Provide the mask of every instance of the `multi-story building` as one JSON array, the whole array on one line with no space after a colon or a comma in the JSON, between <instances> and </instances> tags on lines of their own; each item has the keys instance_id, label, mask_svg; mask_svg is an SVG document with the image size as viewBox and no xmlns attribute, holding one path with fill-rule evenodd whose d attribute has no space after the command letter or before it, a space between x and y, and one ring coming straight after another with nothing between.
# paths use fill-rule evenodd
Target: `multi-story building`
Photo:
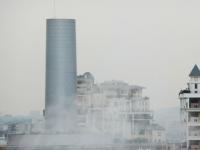
<instances>
[{"instance_id":1,"label":"multi-story building","mask_svg":"<svg viewBox=\"0 0 200 150\"><path fill-rule=\"evenodd\" d=\"M130 85L124 82L120 81L108 81L101 84L100 85L100 91L104 93L105 94L107 99L108 105L105 110L104 114L108 114L104 116L110 121L105 121L105 124L110 124L110 128L104 128L111 132L112 130L112 134L116 135L120 135L120 137L124 137L126 139L133 141L149 142L150 140L149 136L147 129L151 124L153 120L153 112L150 110L149 99L148 97L143 97L142 92L144 88L145 87Z\"/></svg>"},{"instance_id":2,"label":"multi-story building","mask_svg":"<svg viewBox=\"0 0 200 150\"><path fill-rule=\"evenodd\" d=\"M95 128L102 129L102 122L99 120L102 120L104 102L105 98L103 94L99 93L99 92L98 88L96 84L94 84L94 78L92 74L88 72L87 72L82 75L79 75L77 78L77 101L76 99L78 118L78 125L81 132L85 132L85 129L89 129L90 131L87 130L86 132L88 132L96 130Z\"/></svg>"},{"instance_id":3,"label":"multi-story building","mask_svg":"<svg viewBox=\"0 0 200 150\"><path fill-rule=\"evenodd\" d=\"M182 122L184 122L186 129L186 141L187 149L193 150L194 149L200 149L200 71L197 65L196 64L189 75L190 79L188 83L188 87L185 90L181 90L179 94L180 102L180 106L181 118Z\"/></svg>"},{"instance_id":4,"label":"multi-story building","mask_svg":"<svg viewBox=\"0 0 200 150\"><path fill-rule=\"evenodd\" d=\"M77 102L78 110L79 126L83 127L87 126L90 130L108 134L115 137L125 139L132 142L152 142L157 141L158 143L164 141L165 130L159 126L159 129L153 126L153 113L150 109L150 102L148 97L143 96L142 92L143 92L144 87L132 85L130 85L122 81L117 81L113 80L104 82L100 84L95 84L93 75L88 72L84 74L77 77ZM152 135L156 139L152 141ZM155 135L159 135L156 138Z\"/></svg>"}]
</instances>

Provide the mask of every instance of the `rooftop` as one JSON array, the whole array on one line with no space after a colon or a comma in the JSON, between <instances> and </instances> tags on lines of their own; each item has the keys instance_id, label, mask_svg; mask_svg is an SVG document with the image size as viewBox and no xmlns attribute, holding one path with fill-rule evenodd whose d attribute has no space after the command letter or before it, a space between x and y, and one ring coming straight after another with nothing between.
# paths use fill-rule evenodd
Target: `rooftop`
<instances>
[{"instance_id":1,"label":"rooftop","mask_svg":"<svg viewBox=\"0 0 200 150\"><path fill-rule=\"evenodd\" d=\"M195 63L195 65L192 70L190 74L188 75L191 77L196 77L200 76L200 71L197 65Z\"/></svg>"}]
</instances>

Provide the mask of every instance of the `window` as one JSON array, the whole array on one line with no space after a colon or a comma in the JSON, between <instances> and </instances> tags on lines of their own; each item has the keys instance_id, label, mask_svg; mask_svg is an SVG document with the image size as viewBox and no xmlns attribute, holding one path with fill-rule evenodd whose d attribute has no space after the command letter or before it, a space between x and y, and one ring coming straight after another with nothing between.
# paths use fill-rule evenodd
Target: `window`
<instances>
[{"instance_id":1,"label":"window","mask_svg":"<svg viewBox=\"0 0 200 150\"><path fill-rule=\"evenodd\" d=\"M198 87L198 86L195 82L195 89L199 88Z\"/></svg>"}]
</instances>

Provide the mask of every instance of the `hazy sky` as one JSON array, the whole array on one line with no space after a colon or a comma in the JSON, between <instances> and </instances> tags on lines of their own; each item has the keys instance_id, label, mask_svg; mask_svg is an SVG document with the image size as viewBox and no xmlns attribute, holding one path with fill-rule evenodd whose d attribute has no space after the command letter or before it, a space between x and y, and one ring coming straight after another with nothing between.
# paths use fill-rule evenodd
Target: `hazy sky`
<instances>
[{"instance_id":1,"label":"hazy sky","mask_svg":"<svg viewBox=\"0 0 200 150\"><path fill-rule=\"evenodd\" d=\"M179 106L178 93L180 89L185 88L188 80L188 75L195 63L200 65L200 0L100 0L56 0L56 14L57 18L73 18L77 19L77 47L78 73L91 72L95 77L97 82L114 79L119 80L123 80L132 84L141 85L147 87L145 94L150 97L152 109ZM45 60L45 23L45 19L53 17L53 0L0 0L0 112L7 113L23 113L32 110L42 110L44 106Z\"/></svg>"}]
</instances>

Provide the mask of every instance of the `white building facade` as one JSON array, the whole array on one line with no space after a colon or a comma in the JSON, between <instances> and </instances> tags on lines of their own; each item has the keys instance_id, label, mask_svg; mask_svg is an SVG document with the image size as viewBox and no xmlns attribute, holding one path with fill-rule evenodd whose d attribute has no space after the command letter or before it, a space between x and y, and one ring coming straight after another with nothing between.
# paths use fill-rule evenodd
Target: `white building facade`
<instances>
[{"instance_id":1,"label":"white building facade","mask_svg":"<svg viewBox=\"0 0 200 150\"><path fill-rule=\"evenodd\" d=\"M186 128L186 145L187 149L192 150L200 149L200 71L197 65L196 64L189 75L190 79L188 83L188 87L184 90L181 90L179 94L180 104L181 120L184 124Z\"/></svg>"},{"instance_id":2,"label":"white building facade","mask_svg":"<svg viewBox=\"0 0 200 150\"><path fill-rule=\"evenodd\" d=\"M164 129L152 128L153 118L153 111L150 110L150 102L148 97L143 96L143 91L144 87L132 85L130 85L122 81L117 81L113 80L104 82L100 84L95 84L93 75L90 73L86 73L77 77L77 101L79 117L79 126L85 126L89 127L90 131L95 132L99 132L110 135L114 137L124 139L128 141L135 142L152 142L156 141L161 143L162 142L166 142L165 133ZM157 135L156 132L162 133ZM159 140L151 140L155 138Z\"/></svg>"}]
</instances>

